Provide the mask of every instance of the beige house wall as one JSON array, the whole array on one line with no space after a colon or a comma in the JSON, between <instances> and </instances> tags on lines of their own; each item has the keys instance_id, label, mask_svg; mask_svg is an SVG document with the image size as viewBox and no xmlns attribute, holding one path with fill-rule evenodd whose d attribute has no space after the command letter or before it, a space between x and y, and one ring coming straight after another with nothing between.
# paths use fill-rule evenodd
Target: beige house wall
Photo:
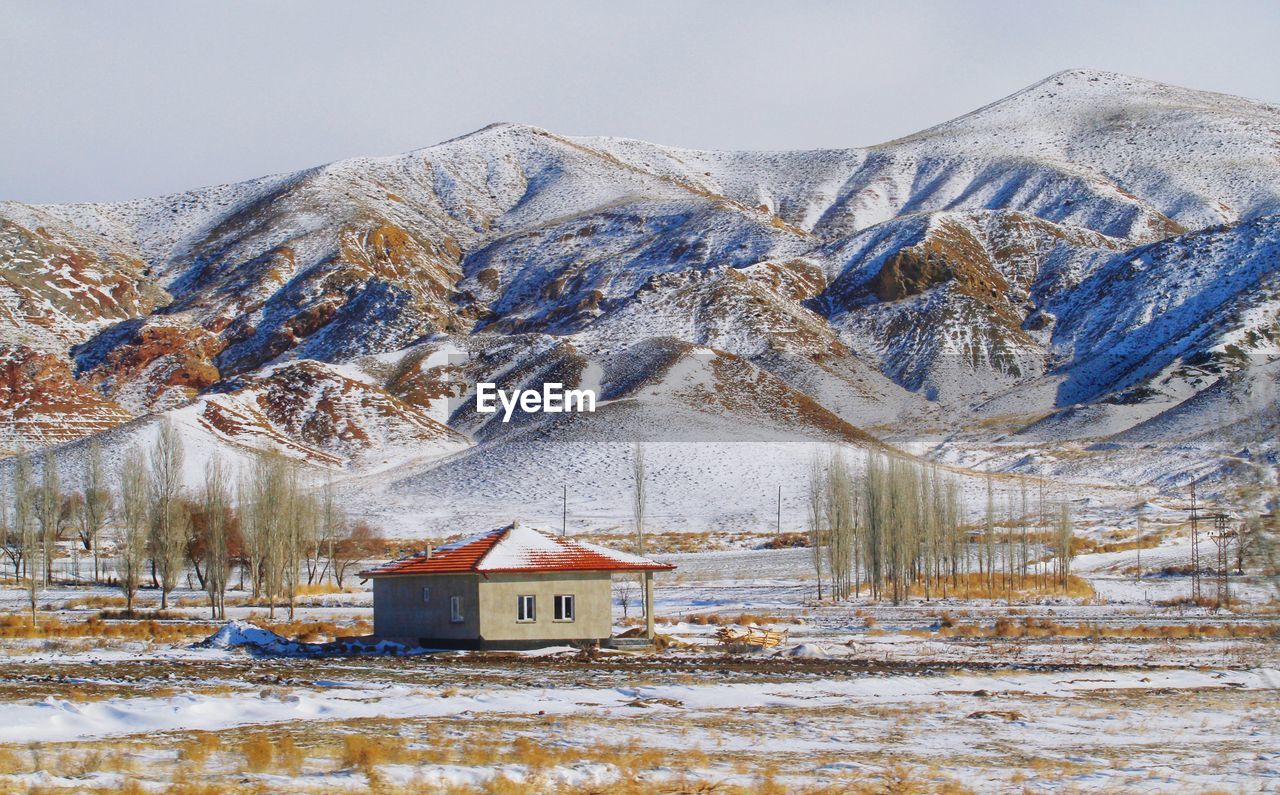
<instances>
[{"instance_id":1,"label":"beige house wall","mask_svg":"<svg viewBox=\"0 0 1280 795\"><path fill-rule=\"evenodd\" d=\"M610 572L555 572L542 574L528 573L495 573L479 580L479 598L481 631L484 642L587 640L604 640L612 635L612 593ZM554 621L554 595L571 593L575 598L575 619L571 622ZM518 622L517 599L519 595L533 595L535 599L535 622Z\"/></svg>"},{"instance_id":2,"label":"beige house wall","mask_svg":"<svg viewBox=\"0 0 1280 795\"><path fill-rule=\"evenodd\" d=\"M554 642L607 639L612 633L612 593L610 572L557 572L553 573L513 573L438 575L399 575L373 578L374 633L377 637L449 641L460 644L528 646ZM575 604L574 621L554 620L554 596L573 595ZM523 595L535 596L535 621L518 621L517 598ZM463 623L451 622L450 597L457 595L463 598ZM430 589L430 601L424 601L423 588Z\"/></svg>"}]
</instances>

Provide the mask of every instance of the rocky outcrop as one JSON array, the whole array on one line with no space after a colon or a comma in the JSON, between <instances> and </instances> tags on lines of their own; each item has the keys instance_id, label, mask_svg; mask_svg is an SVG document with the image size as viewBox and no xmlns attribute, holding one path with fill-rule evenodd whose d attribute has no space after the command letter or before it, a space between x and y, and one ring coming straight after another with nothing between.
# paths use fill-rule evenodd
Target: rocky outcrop
<instances>
[{"instance_id":1,"label":"rocky outcrop","mask_svg":"<svg viewBox=\"0 0 1280 795\"><path fill-rule=\"evenodd\" d=\"M75 381L66 360L22 346L6 346L0 349L0 449L9 454L20 449L34 450L47 445L59 444L108 429L130 419L130 414L92 389Z\"/></svg>"},{"instance_id":2,"label":"rocky outcrop","mask_svg":"<svg viewBox=\"0 0 1280 795\"><path fill-rule=\"evenodd\" d=\"M77 366L83 381L96 387L99 391L138 412L170 408L186 403L219 381L220 373L213 359L225 345L217 335L200 327L167 320L163 315L144 321L133 321L115 326L91 342L74 350Z\"/></svg>"},{"instance_id":3,"label":"rocky outcrop","mask_svg":"<svg viewBox=\"0 0 1280 795\"><path fill-rule=\"evenodd\" d=\"M0 216L0 343L24 345L51 352L64 352L71 345L79 343L103 325L144 314L165 301L164 292L143 277L144 263L124 253L79 244L43 227L28 228Z\"/></svg>"},{"instance_id":4,"label":"rocky outcrop","mask_svg":"<svg viewBox=\"0 0 1280 795\"><path fill-rule=\"evenodd\" d=\"M198 406L199 423L226 440L250 447L270 445L294 450L296 454L327 464L376 463L384 456L402 456L465 447L469 441L429 416L425 409L404 402L375 385L345 376L320 362L302 361L275 370L266 376L233 380L230 391L209 395Z\"/></svg>"}]
</instances>

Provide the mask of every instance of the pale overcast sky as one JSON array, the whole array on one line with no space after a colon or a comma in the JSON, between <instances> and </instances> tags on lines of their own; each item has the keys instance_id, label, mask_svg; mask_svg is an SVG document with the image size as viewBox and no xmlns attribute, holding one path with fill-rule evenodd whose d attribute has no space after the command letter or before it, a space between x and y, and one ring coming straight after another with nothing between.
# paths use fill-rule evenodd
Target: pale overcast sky
<instances>
[{"instance_id":1,"label":"pale overcast sky","mask_svg":"<svg viewBox=\"0 0 1280 795\"><path fill-rule=\"evenodd\" d=\"M44 202L132 198L301 168L350 156L390 154L429 145L498 121L521 121L571 135L615 135L701 148L790 149L867 145L903 135L978 107L1067 67L1086 67L1119 71L1186 86L1280 102L1280 2L1228 2L942 2L494 2L124 2L0 0L0 199Z\"/></svg>"}]
</instances>

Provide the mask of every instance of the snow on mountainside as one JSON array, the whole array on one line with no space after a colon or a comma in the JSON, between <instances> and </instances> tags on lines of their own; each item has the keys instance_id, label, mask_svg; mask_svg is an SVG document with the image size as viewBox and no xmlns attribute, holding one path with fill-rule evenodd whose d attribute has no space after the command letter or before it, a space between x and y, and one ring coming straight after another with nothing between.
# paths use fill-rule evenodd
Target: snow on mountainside
<instances>
[{"instance_id":1,"label":"snow on mountainside","mask_svg":"<svg viewBox=\"0 0 1280 795\"><path fill-rule=\"evenodd\" d=\"M766 205L790 221L828 238L841 236L909 212L978 208L1026 210L1046 219L1120 236L1154 238L1174 230L1167 218L1188 229L1280 212L1280 106L1213 93L1189 90L1119 74L1090 70L1067 70L970 114L904 138L865 149L799 153L723 153L682 150L617 139L587 139L625 159L750 203Z\"/></svg>"},{"instance_id":2,"label":"snow on mountainside","mask_svg":"<svg viewBox=\"0 0 1280 795\"><path fill-rule=\"evenodd\" d=\"M1142 426L1146 444L1160 444L1161 428L1184 427L1204 391L1277 357L1277 253L1280 248L1280 107L1108 73L1072 69L950 122L876 147L809 152L721 152L686 150L619 138L571 138L519 124L500 124L401 156L354 159L284 175L126 203L43 206L0 202L0 340L11 360L4 438L10 449L72 439L142 416L107 433L120 441L168 411L201 450L225 449L234 457L263 442L358 478L373 470L395 474L377 486L408 499L460 500L459 490L487 482L502 499L522 499L521 478L544 482L557 435L617 445L633 434L668 440L794 439L876 446L866 428L922 453L1030 470L1048 466L989 446L1037 444L1036 456L1094 454L1076 447ZM591 416L501 419L474 413L469 385L479 379L528 388L549 380L599 388L604 409ZM741 465L726 451L717 457L729 473Z\"/></svg>"},{"instance_id":3,"label":"snow on mountainside","mask_svg":"<svg viewBox=\"0 0 1280 795\"><path fill-rule=\"evenodd\" d=\"M1160 389L1175 379L1205 379L1206 375L1231 371L1257 357L1275 356L1280 340L1276 309L1280 309L1280 217L1268 217L1249 222L1178 236L1113 257L1072 290L1048 302L1047 309L1057 317L1053 339L1061 354L1073 362L1059 398L1059 404L1078 403L1134 385ZM1186 366L1149 386L1145 383L1180 358Z\"/></svg>"},{"instance_id":4,"label":"snow on mountainside","mask_svg":"<svg viewBox=\"0 0 1280 795\"><path fill-rule=\"evenodd\" d=\"M1009 160L1018 158L1070 165L1112 185L1122 194L1135 197L1187 229L1280 213L1280 160L1275 153L1280 140L1280 106L1219 94L1191 90L1119 74L1087 70L1069 70L1054 75L1007 98L952 121L885 145L882 149L928 153L934 157L973 157L976 152Z\"/></svg>"},{"instance_id":5,"label":"snow on mountainside","mask_svg":"<svg viewBox=\"0 0 1280 795\"><path fill-rule=\"evenodd\" d=\"M119 406L104 398L88 386L76 382L65 362L54 355L19 346L0 347L0 444L10 450L24 446L28 448L56 444L108 429L130 419L130 415Z\"/></svg>"},{"instance_id":6,"label":"snow on mountainside","mask_svg":"<svg viewBox=\"0 0 1280 795\"><path fill-rule=\"evenodd\" d=\"M394 397L374 385L347 376L326 365L306 360L279 367L260 377L238 379L229 384L230 391L209 395L197 402L199 423L213 434L251 449L271 445L335 465L359 464L367 468L381 468L401 460L439 457L466 447L467 439L431 418L424 409Z\"/></svg>"},{"instance_id":7,"label":"snow on mountainside","mask_svg":"<svg viewBox=\"0 0 1280 795\"><path fill-rule=\"evenodd\" d=\"M124 250L80 239L75 229L61 226L37 212L17 212L23 208L11 204L0 206L0 344L27 345L47 352L64 354L70 345L80 342L112 323L143 314L168 301L164 292L149 283L144 274L145 264Z\"/></svg>"}]
</instances>

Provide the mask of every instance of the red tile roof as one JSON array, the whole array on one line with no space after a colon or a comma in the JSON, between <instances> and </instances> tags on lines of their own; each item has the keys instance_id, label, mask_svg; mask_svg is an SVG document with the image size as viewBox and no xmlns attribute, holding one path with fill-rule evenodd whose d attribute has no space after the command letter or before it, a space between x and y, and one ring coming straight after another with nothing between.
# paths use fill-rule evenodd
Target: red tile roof
<instances>
[{"instance_id":1,"label":"red tile roof","mask_svg":"<svg viewBox=\"0 0 1280 795\"><path fill-rule=\"evenodd\" d=\"M670 571L674 566L581 541L573 540L514 524L476 535L433 549L429 555L425 552L384 564L362 572L361 577L463 573L587 571Z\"/></svg>"}]
</instances>

